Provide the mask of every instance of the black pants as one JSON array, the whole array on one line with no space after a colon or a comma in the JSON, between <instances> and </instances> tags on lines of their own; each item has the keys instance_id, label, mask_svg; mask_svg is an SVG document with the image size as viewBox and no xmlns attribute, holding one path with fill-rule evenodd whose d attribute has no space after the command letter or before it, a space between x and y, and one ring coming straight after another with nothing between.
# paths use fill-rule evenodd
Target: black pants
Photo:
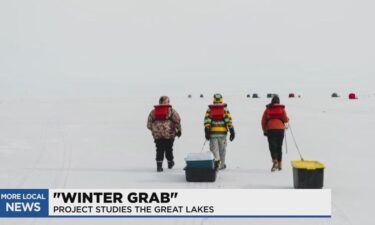
<instances>
[{"instance_id":1,"label":"black pants","mask_svg":"<svg viewBox=\"0 0 375 225\"><path fill-rule=\"evenodd\" d=\"M163 161L164 159L164 154L168 161L173 161L174 158L173 153L173 147L174 139L157 139L156 141L155 139L156 149L156 161Z\"/></svg>"},{"instance_id":2,"label":"black pants","mask_svg":"<svg viewBox=\"0 0 375 225\"><path fill-rule=\"evenodd\" d=\"M282 159L282 148L284 136L284 130L280 129L276 130L268 130L267 134L269 146L269 148L271 155L272 159L275 160L281 161Z\"/></svg>"}]
</instances>

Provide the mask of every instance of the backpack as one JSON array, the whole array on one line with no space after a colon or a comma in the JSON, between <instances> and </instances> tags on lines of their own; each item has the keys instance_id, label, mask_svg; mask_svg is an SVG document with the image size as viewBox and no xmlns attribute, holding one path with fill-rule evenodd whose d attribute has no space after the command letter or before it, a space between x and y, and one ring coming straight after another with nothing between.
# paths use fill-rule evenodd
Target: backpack
<instances>
[{"instance_id":1,"label":"backpack","mask_svg":"<svg viewBox=\"0 0 375 225\"><path fill-rule=\"evenodd\" d=\"M213 105L209 105L210 111L210 117L215 121L219 121L224 120L225 114L225 107L228 105L224 104L211 104Z\"/></svg>"},{"instance_id":2,"label":"backpack","mask_svg":"<svg viewBox=\"0 0 375 225\"><path fill-rule=\"evenodd\" d=\"M267 119L278 119L282 120L284 114L284 110L285 106L283 105L270 105L268 106L267 107Z\"/></svg>"},{"instance_id":3,"label":"backpack","mask_svg":"<svg viewBox=\"0 0 375 225\"><path fill-rule=\"evenodd\" d=\"M169 109L173 106L169 105L155 105L154 108L154 114L155 120L165 120L169 119Z\"/></svg>"}]
</instances>

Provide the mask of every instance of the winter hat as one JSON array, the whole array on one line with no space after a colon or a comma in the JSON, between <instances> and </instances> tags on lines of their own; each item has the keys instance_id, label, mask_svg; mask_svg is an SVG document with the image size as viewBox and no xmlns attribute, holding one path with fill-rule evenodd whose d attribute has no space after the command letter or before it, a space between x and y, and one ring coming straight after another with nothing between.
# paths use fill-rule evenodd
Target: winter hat
<instances>
[{"instance_id":1,"label":"winter hat","mask_svg":"<svg viewBox=\"0 0 375 225\"><path fill-rule=\"evenodd\" d=\"M274 95L271 101L271 104L280 104L280 99L278 95Z\"/></svg>"},{"instance_id":2,"label":"winter hat","mask_svg":"<svg viewBox=\"0 0 375 225\"><path fill-rule=\"evenodd\" d=\"M168 101L169 101L169 97L167 96L161 96L159 99L159 104L163 104Z\"/></svg>"},{"instance_id":3,"label":"winter hat","mask_svg":"<svg viewBox=\"0 0 375 225\"><path fill-rule=\"evenodd\" d=\"M214 97L213 102L214 103L223 103L223 98L221 94L217 93L218 94L214 94L213 99Z\"/></svg>"}]
</instances>

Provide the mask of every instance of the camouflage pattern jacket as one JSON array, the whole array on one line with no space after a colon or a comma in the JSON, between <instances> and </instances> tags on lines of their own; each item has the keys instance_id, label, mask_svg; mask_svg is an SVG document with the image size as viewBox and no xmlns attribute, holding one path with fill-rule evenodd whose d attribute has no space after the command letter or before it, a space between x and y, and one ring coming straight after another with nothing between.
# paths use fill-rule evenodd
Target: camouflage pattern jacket
<instances>
[{"instance_id":1,"label":"camouflage pattern jacket","mask_svg":"<svg viewBox=\"0 0 375 225\"><path fill-rule=\"evenodd\" d=\"M169 114L168 119L164 120L156 120L154 114L154 110L151 111L148 117L147 126L148 129L151 130L153 138L156 140L159 139L174 139L178 131L181 131L181 120L179 115L176 110L175 110L171 107L169 111Z\"/></svg>"}]
</instances>

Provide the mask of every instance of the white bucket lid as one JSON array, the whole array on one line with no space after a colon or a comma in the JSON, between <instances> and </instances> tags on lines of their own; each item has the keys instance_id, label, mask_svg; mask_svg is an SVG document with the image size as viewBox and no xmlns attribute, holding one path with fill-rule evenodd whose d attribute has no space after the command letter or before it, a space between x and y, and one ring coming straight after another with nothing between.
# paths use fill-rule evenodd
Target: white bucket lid
<instances>
[{"instance_id":1,"label":"white bucket lid","mask_svg":"<svg viewBox=\"0 0 375 225\"><path fill-rule=\"evenodd\" d=\"M213 160L214 158L213 154L211 153L213 152L207 151L206 152L196 153L189 153L185 159L185 161L189 161L206 160Z\"/></svg>"}]
</instances>

